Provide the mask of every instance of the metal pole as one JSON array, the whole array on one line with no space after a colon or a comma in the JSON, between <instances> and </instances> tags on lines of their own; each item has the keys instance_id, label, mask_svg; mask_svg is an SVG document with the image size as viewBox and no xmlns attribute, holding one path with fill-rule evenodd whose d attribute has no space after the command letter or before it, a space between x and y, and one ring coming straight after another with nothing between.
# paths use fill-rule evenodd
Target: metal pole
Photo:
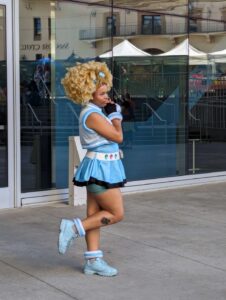
<instances>
[{"instance_id":1,"label":"metal pole","mask_svg":"<svg viewBox=\"0 0 226 300\"><path fill-rule=\"evenodd\" d=\"M193 138L192 142L193 146L192 148L193 148L192 158L193 156L192 163L192 171L193 175L195 172L195 141Z\"/></svg>"}]
</instances>

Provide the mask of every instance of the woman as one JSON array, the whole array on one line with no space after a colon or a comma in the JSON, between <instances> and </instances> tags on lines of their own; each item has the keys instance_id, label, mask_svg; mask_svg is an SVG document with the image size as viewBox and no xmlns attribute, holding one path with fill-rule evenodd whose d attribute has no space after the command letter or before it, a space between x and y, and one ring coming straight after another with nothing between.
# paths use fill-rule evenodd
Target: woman
<instances>
[{"instance_id":1,"label":"woman","mask_svg":"<svg viewBox=\"0 0 226 300\"><path fill-rule=\"evenodd\" d=\"M69 70L62 82L68 97L77 103L86 105L81 112L79 122L79 128L81 143L83 148L87 149L87 153L76 172L75 176L73 180L76 186L87 186L87 218L83 220L78 219L70 220L63 219L60 226L59 245L59 253L64 254L75 238L85 236L87 245L87 250L84 254L86 261L84 269L84 274L96 274L104 276L115 276L119 272L114 268L108 265L103 259L103 253L100 249L100 228L121 221L124 215L123 201L121 193L119 188L124 186L126 181L124 169L120 157L118 143L122 143L123 137L121 124L122 118L120 107L110 100L107 94L112 85L112 76L105 63L96 62L92 62L81 64Z\"/></svg>"}]
</instances>

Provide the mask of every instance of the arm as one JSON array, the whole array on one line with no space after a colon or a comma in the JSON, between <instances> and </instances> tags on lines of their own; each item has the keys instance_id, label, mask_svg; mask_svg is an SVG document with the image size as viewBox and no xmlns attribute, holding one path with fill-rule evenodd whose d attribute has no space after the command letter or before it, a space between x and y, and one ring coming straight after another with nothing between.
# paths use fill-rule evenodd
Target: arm
<instances>
[{"instance_id":1,"label":"arm","mask_svg":"<svg viewBox=\"0 0 226 300\"><path fill-rule=\"evenodd\" d=\"M91 113L88 117L86 121L86 124L89 128L94 130L99 134L109 140L117 143L121 143L123 140L123 136L121 124L121 120L117 119L113 119L111 124L103 117L100 114L96 113Z\"/></svg>"}]
</instances>

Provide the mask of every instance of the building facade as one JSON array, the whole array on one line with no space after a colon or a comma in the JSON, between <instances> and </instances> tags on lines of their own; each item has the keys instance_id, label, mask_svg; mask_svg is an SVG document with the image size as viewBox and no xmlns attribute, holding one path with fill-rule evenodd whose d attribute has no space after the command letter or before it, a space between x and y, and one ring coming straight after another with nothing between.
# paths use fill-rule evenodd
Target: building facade
<instances>
[{"instance_id":1,"label":"building facade","mask_svg":"<svg viewBox=\"0 0 226 300\"><path fill-rule=\"evenodd\" d=\"M114 81L111 96L122 105L124 116L123 128L124 132L124 141L121 147L124 152L124 163L128 179L127 192L157 188L226 180L226 6L226 1L194 1L190 0L138 1L114 0L110 1L4 0L0 0L0 208L18 207L30 204L66 200L68 196L68 137L78 135L78 119L80 108L66 98L61 82L67 68L86 61L93 60L105 61L112 70ZM125 105L130 102L130 109L126 110ZM110 56L103 55L108 51L112 51ZM128 47L132 47L134 51L132 55ZM116 46L121 47L120 54Z\"/></svg>"}]
</instances>

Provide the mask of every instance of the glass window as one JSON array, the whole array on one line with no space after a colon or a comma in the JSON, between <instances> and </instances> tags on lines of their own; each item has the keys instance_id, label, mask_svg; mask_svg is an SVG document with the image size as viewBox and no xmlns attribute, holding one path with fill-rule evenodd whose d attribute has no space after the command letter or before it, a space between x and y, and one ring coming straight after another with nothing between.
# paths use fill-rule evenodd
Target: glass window
<instances>
[{"instance_id":1,"label":"glass window","mask_svg":"<svg viewBox=\"0 0 226 300\"><path fill-rule=\"evenodd\" d=\"M22 1L20 1L20 60L21 114L21 180L22 192L67 188L68 184L68 142L69 136L78 135L78 118L81 107L71 102L66 96L61 81L68 68L80 63L95 59L100 54L111 48L111 38L106 38L106 17L110 15L110 8L92 5L80 4L68 1L61 2L55 1L43 1L33 0L32 5L32 10L27 10ZM37 25L37 33L42 34L42 39L34 43L32 25L34 13L42 16L43 27ZM99 37L104 35L103 41L99 43Z\"/></svg>"},{"instance_id":2,"label":"glass window","mask_svg":"<svg viewBox=\"0 0 226 300\"><path fill-rule=\"evenodd\" d=\"M160 34L161 32L161 18L160 16L144 15L142 17L142 34Z\"/></svg>"},{"instance_id":3,"label":"glass window","mask_svg":"<svg viewBox=\"0 0 226 300\"><path fill-rule=\"evenodd\" d=\"M8 186L8 142L7 119L7 65L6 54L7 56L6 49L6 10L4 5L0 5L0 188Z\"/></svg>"},{"instance_id":4,"label":"glass window","mask_svg":"<svg viewBox=\"0 0 226 300\"><path fill-rule=\"evenodd\" d=\"M197 20L195 19L190 19L189 24L189 29L190 33L195 32L199 31L198 30Z\"/></svg>"},{"instance_id":5,"label":"glass window","mask_svg":"<svg viewBox=\"0 0 226 300\"><path fill-rule=\"evenodd\" d=\"M109 16L106 18L106 22L107 34L108 36L115 35L116 35L116 17L114 14L113 16Z\"/></svg>"},{"instance_id":6,"label":"glass window","mask_svg":"<svg viewBox=\"0 0 226 300\"><path fill-rule=\"evenodd\" d=\"M154 33L160 33L161 31L161 16L153 16Z\"/></svg>"},{"instance_id":7,"label":"glass window","mask_svg":"<svg viewBox=\"0 0 226 300\"><path fill-rule=\"evenodd\" d=\"M172 55L166 53L172 50L187 38L187 18L170 15L171 11L166 14L154 15L149 12L132 11L128 14L128 9L121 9L120 24L123 24L129 40L137 49L137 53L130 56L125 48L124 55L118 56L113 47L115 57L113 66L114 74L114 94L116 101L121 104L124 118L123 123L124 140L121 146L124 153L124 163L128 180L133 181L178 176L188 174L187 127L187 107L188 95L187 91L188 75L188 48L185 44L182 56L180 50ZM161 37L153 36L157 32L164 33ZM121 40L114 38L114 44L120 44ZM130 27L136 35L130 36ZM118 12L119 8L114 8L114 13ZM156 56L162 52L163 56ZM177 34L177 38L171 38ZM148 53L154 54L148 57ZM143 31L147 33L142 35Z\"/></svg>"},{"instance_id":8,"label":"glass window","mask_svg":"<svg viewBox=\"0 0 226 300\"><path fill-rule=\"evenodd\" d=\"M152 28L153 28L152 20L152 16L143 16L142 19L142 33L145 34L151 34L153 30Z\"/></svg>"},{"instance_id":9,"label":"glass window","mask_svg":"<svg viewBox=\"0 0 226 300\"><path fill-rule=\"evenodd\" d=\"M91 5L67 1L60 2L36 0L41 6L34 6L32 10L27 10L20 1L20 44L21 114L22 192L68 187L68 136L78 135L78 118L81 107L68 100L60 82L69 66L96 59L106 62L113 70L114 85L111 94L117 102L121 104L124 117L123 125L124 141L121 146L125 155L124 162L128 180L140 180L189 174L222 171L226 169L225 158L225 137L224 133L226 128L225 93L226 56L224 52L226 44L223 17L226 11L221 1L216 1L216 9L211 9L210 4L202 1L191 1L193 5L188 6L188 1L180 0L176 4L169 1L161 4L153 1L132 1L131 6L120 0L114 1L113 13L109 1L102 1L106 6L96 5L93 0ZM113 45L118 45L128 38L128 42L123 54L113 51L114 58L104 58L100 55L112 49ZM32 25L35 15L42 15L43 26L37 24L37 34L42 34L42 39L34 43ZM222 49L222 54L205 55ZM189 31L189 43L186 42Z\"/></svg>"},{"instance_id":10,"label":"glass window","mask_svg":"<svg viewBox=\"0 0 226 300\"><path fill-rule=\"evenodd\" d=\"M37 17L36 16L33 20L34 26L34 38L35 42L37 40L41 40L41 18Z\"/></svg>"},{"instance_id":11,"label":"glass window","mask_svg":"<svg viewBox=\"0 0 226 300\"><path fill-rule=\"evenodd\" d=\"M21 59L20 63L21 97L21 150L22 192L64 188L68 187L68 137L78 135L78 118L81 107L71 102L66 96L61 81L68 67L73 66L78 62L83 62L96 59L105 61L113 69L114 83L111 96L122 105L124 119L123 125L124 141L121 146L125 153L124 162L128 180L141 180L186 174L187 161L186 142L187 64L188 56L165 57L149 56L140 51L148 49L154 44L151 36L145 36L138 41L136 37L140 35L141 13L120 8L114 8L113 17L111 7L81 4L64 1L57 4L53 1L43 1L41 7L43 24L41 41L33 43L33 35L31 23L33 19L34 10L27 10L20 1L20 55ZM106 21L108 30L112 32L112 25L122 37L127 33L135 38L130 40L131 44L137 47L139 56L128 55L128 49L125 49L124 57L100 58L101 55L123 40L116 37L106 38ZM163 19L172 23L174 19L158 15L150 15L148 11L143 19L145 30L152 29L152 33L157 33L161 28ZM154 43L155 52L161 53L173 48L170 32L164 39ZM186 18L181 17L180 22L183 33L186 26Z\"/></svg>"},{"instance_id":12,"label":"glass window","mask_svg":"<svg viewBox=\"0 0 226 300\"><path fill-rule=\"evenodd\" d=\"M187 58L178 56L174 57L149 57L131 58L127 57L114 59L114 72L115 77L114 88L116 98L122 106L122 110L124 117L123 125L124 137L124 141L121 146L124 152L124 162L127 174L129 180L141 180L181 175L186 174L186 125L185 121L186 117L185 110L186 104Z\"/></svg>"},{"instance_id":13,"label":"glass window","mask_svg":"<svg viewBox=\"0 0 226 300\"><path fill-rule=\"evenodd\" d=\"M192 1L191 12L189 43L194 47L204 52L202 55L195 56L189 56L189 91L188 114L188 126L189 164L188 168L190 174L195 174L222 171L226 171L226 138L225 134L226 126L226 107L225 103L226 87L226 44L224 14L225 10L225 1L215 1L213 6L210 2L199 1ZM197 31L200 35L194 34L194 17L199 25Z\"/></svg>"},{"instance_id":14,"label":"glass window","mask_svg":"<svg viewBox=\"0 0 226 300\"><path fill-rule=\"evenodd\" d=\"M48 18L48 35L50 41L51 39L51 18Z\"/></svg>"}]
</instances>

